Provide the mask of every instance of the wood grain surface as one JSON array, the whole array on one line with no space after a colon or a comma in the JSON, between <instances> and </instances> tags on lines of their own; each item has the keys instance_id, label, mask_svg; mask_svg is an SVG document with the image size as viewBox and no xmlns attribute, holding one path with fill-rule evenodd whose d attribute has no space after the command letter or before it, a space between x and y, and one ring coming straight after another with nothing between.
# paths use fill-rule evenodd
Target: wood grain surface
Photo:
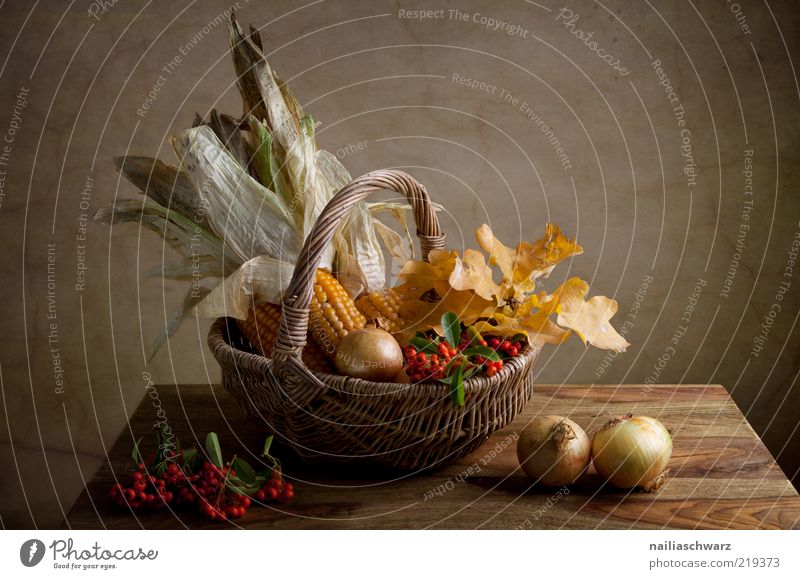
<instances>
[{"instance_id":1,"label":"wood grain surface","mask_svg":"<svg viewBox=\"0 0 800 579\"><path fill-rule=\"evenodd\" d=\"M278 443L274 451L282 460L285 473L296 484L296 499L290 504L251 509L246 516L227 527L280 529L397 528L514 529L518 528L577 529L613 528L752 529L800 528L800 497L721 385L604 386L540 385L522 416L490 438L476 452L446 467L410 475L341 464L305 465L294 460ZM591 434L609 417L629 412L653 416L673 431L674 445L668 482L656 493L619 491L605 486L593 469L571 488L553 489L534 487L521 471L516 456L516 435L537 414L568 415ZM109 462L103 465L72 508L64 525L71 528L219 528L187 510L133 515L114 506L107 494L116 477L126 478L133 439L143 436L153 439L152 424L164 418L185 446L201 443L208 431L218 432L225 456L237 454L254 463L269 426L247 421L233 399L218 386L156 386L157 398L146 397L109 453Z\"/></svg>"}]
</instances>

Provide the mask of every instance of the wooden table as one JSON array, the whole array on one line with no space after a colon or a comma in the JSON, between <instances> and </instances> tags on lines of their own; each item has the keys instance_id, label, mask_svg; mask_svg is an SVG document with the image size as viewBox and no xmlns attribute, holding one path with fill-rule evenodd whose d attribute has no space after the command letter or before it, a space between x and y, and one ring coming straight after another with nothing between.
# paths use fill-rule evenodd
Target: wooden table
<instances>
[{"instance_id":1,"label":"wooden table","mask_svg":"<svg viewBox=\"0 0 800 579\"><path fill-rule=\"evenodd\" d=\"M717 529L800 528L800 497L721 385L608 386L540 385L523 415L493 436L474 453L449 466L411 476L340 465L302 465L293 460L286 449L276 446L275 453L283 459L284 471L296 484L296 500L286 505L252 509L235 525L248 528L300 529L339 528L618 528L713 528ZM537 414L568 415L592 434L608 416L630 412L656 417L674 432L670 479L655 493L618 491L605 486L593 470L570 489L532 488L516 460L515 435ZM131 437L150 436L159 410L186 447L213 430L219 434L224 454L250 457L258 452L266 434L259 425L246 421L232 398L222 388L206 386L157 386L158 400L146 396L110 452L110 465L105 463L73 506L65 524L72 528L178 528L221 527L204 521L190 510L141 514L136 517L113 506L107 494L115 474L122 477L130 464Z\"/></svg>"}]
</instances>

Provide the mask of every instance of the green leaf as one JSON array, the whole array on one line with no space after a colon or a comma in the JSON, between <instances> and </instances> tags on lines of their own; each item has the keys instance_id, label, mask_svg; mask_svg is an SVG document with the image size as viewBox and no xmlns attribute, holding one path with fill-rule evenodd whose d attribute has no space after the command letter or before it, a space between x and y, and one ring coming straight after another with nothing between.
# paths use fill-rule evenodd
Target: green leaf
<instances>
[{"instance_id":1,"label":"green leaf","mask_svg":"<svg viewBox=\"0 0 800 579\"><path fill-rule=\"evenodd\" d=\"M478 368L477 366L473 366L463 373L463 379L465 382L475 374L477 373Z\"/></svg>"},{"instance_id":2,"label":"green leaf","mask_svg":"<svg viewBox=\"0 0 800 579\"><path fill-rule=\"evenodd\" d=\"M263 456L270 456L269 453L273 440L274 437L271 435L265 439L262 455Z\"/></svg>"},{"instance_id":3,"label":"green leaf","mask_svg":"<svg viewBox=\"0 0 800 579\"><path fill-rule=\"evenodd\" d=\"M462 351L465 355L470 357L475 356L481 356L492 361L496 361L500 360L500 356L498 355L496 351L486 346L476 345Z\"/></svg>"},{"instance_id":4,"label":"green leaf","mask_svg":"<svg viewBox=\"0 0 800 579\"><path fill-rule=\"evenodd\" d=\"M256 480L256 474L253 468L244 460L238 457L233 460L232 466L236 473L236 477L248 485L254 484Z\"/></svg>"},{"instance_id":5,"label":"green leaf","mask_svg":"<svg viewBox=\"0 0 800 579\"><path fill-rule=\"evenodd\" d=\"M215 432L211 432L207 435L205 444L207 453L210 461L219 468L223 468L223 464L221 450L218 438Z\"/></svg>"},{"instance_id":6,"label":"green leaf","mask_svg":"<svg viewBox=\"0 0 800 579\"><path fill-rule=\"evenodd\" d=\"M438 354L438 347L437 343L427 338L421 337L413 337L409 342L409 344L415 347L418 352L430 354Z\"/></svg>"},{"instance_id":7,"label":"green leaf","mask_svg":"<svg viewBox=\"0 0 800 579\"><path fill-rule=\"evenodd\" d=\"M131 458L134 464L137 465L141 462L143 462L141 455L140 449L140 445L143 437L141 437L134 442L131 454Z\"/></svg>"},{"instance_id":8,"label":"green leaf","mask_svg":"<svg viewBox=\"0 0 800 579\"><path fill-rule=\"evenodd\" d=\"M461 340L461 325L457 315L453 312L446 312L441 319L441 323L446 340L453 346L457 346Z\"/></svg>"},{"instance_id":9,"label":"green leaf","mask_svg":"<svg viewBox=\"0 0 800 579\"><path fill-rule=\"evenodd\" d=\"M158 427L156 434L157 442L155 457L155 463L158 464L162 462L164 458L163 454L164 452L163 448L164 444L163 427Z\"/></svg>"},{"instance_id":10,"label":"green leaf","mask_svg":"<svg viewBox=\"0 0 800 579\"><path fill-rule=\"evenodd\" d=\"M483 339L479 331L473 326L467 326L466 329L467 337L468 335L470 345L477 344Z\"/></svg>"},{"instance_id":11,"label":"green leaf","mask_svg":"<svg viewBox=\"0 0 800 579\"><path fill-rule=\"evenodd\" d=\"M183 466L184 468L188 467L190 471L194 472L195 468L195 462L197 458L198 454L197 450L195 448L191 448L183 451Z\"/></svg>"},{"instance_id":12,"label":"green leaf","mask_svg":"<svg viewBox=\"0 0 800 579\"><path fill-rule=\"evenodd\" d=\"M463 364L457 366L453 374L450 378L450 390L453 403L459 406L464 406L465 396L463 373Z\"/></svg>"}]
</instances>

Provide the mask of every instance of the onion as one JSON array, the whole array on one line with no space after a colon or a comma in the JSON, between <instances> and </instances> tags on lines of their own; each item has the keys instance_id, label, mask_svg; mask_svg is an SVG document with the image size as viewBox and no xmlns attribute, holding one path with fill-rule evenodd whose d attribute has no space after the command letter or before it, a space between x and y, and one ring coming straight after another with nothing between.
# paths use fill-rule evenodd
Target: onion
<instances>
[{"instance_id":1,"label":"onion","mask_svg":"<svg viewBox=\"0 0 800 579\"><path fill-rule=\"evenodd\" d=\"M595 434L592 444L592 456L595 468L601 476L614 486L621 488L630 488L639 487L647 491L656 490L662 485L668 472L666 468L672 452L672 440L668 431L659 421L649 417L641 416L633 417L630 414L610 421Z\"/></svg>"},{"instance_id":2,"label":"onion","mask_svg":"<svg viewBox=\"0 0 800 579\"><path fill-rule=\"evenodd\" d=\"M365 328L348 333L339 343L336 350L335 365L339 373L369 381L388 382L393 381L398 374L403 368L403 355L400 345L391 334L377 327L374 323L370 323Z\"/></svg>"},{"instance_id":3,"label":"onion","mask_svg":"<svg viewBox=\"0 0 800 579\"><path fill-rule=\"evenodd\" d=\"M589 466L591 455L591 443L584 430L577 424L566 417L549 415L537 418L526 427L520 435L517 447L517 455L523 469L529 477L546 486L560 486L573 483Z\"/></svg>"}]
</instances>

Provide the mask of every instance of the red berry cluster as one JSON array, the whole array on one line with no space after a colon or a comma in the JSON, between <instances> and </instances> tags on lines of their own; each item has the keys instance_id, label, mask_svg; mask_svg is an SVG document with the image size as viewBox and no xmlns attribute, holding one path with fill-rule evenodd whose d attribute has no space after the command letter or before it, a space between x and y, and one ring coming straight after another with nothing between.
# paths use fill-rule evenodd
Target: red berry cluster
<instances>
[{"instance_id":1,"label":"red berry cluster","mask_svg":"<svg viewBox=\"0 0 800 579\"><path fill-rule=\"evenodd\" d=\"M457 355L459 351L445 340L442 340L438 345L438 354L427 354L423 352L418 352L416 348L412 346L407 346L405 350L406 372L412 382L441 379L445 377L445 369L453 357Z\"/></svg>"},{"instance_id":2,"label":"red berry cluster","mask_svg":"<svg viewBox=\"0 0 800 579\"><path fill-rule=\"evenodd\" d=\"M496 337L491 337L488 341L488 346L494 350L499 354L508 358L517 356L522 349L522 344L518 341L512 342L508 340L502 340ZM485 361L486 365L486 376L492 377L503 368L503 359L496 361Z\"/></svg>"},{"instance_id":3,"label":"red berry cluster","mask_svg":"<svg viewBox=\"0 0 800 579\"><path fill-rule=\"evenodd\" d=\"M497 337L488 337L488 342L482 338L472 339L464 332L457 347L453 347L450 343L443 339L436 344L437 354L420 352L412 345L407 346L404 351L406 366L406 373L412 382L440 380L445 377L448 364L452 362L450 369L462 363L468 363L469 367L480 366L488 377L492 377L503 368L503 359L495 360L490 360L480 355L467 356L464 351L471 347L476 345L489 347L504 358L516 357L522 349L522 344L518 341L501 340Z\"/></svg>"},{"instance_id":4,"label":"red berry cluster","mask_svg":"<svg viewBox=\"0 0 800 579\"><path fill-rule=\"evenodd\" d=\"M263 503L269 501L287 502L293 499L294 495L294 484L283 481L278 471L259 491L254 494L254 498L258 501Z\"/></svg>"},{"instance_id":5,"label":"red berry cluster","mask_svg":"<svg viewBox=\"0 0 800 579\"><path fill-rule=\"evenodd\" d=\"M244 515L251 504L250 498L234 490L226 483L229 477L236 477L236 471L228 466L220 468L210 462L205 462L199 472L189 476L191 486L185 488L179 495L182 501L198 504L201 515L212 521L217 520L222 521L236 519Z\"/></svg>"},{"instance_id":6,"label":"red berry cluster","mask_svg":"<svg viewBox=\"0 0 800 579\"><path fill-rule=\"evenodd\" d=\"M144 464L139 463L136 471L131 472L127 486L121 483L117 483L112 486L110 493L111 498L119 507L128 507L135 511L154 510L162 509L172 502L175 495L173 491L174 487L171 483L168 487L169 477L166 470L159 476L149 474Z\"/></svg>"},{"instance_id":7,"label":"red berry cluster","mask_svg":"<svg viewBox=\"0 0 800 579\"><path fill-rule=\"evenodd\" d=\"M512 342L508 340L501 341L501 339L496 337L491 337L488 342L488 346L490 347L502 355L509 357L516 357L522 349L522 345L521 342L517 341Z\"/></svg>"},{"instance_id":8,"label":"red berry cluster","mask_svg":"<svg viewBox=\"0 0 800 579\"><path fill-rule=\"evenodd\" d=\"M159 476L148 474L145 464L139 464L136 471L130 473L130 481L128 487L119 482L111 487L110 496L119 507L127 507L135 511L160 510L172 503L176 505L197 505L201 515L212 521L220 521L236 519L243 516L252 503L251 498L227 482L236 475L236 471L228 466L220 468L210 462L205 462L197 473L187 473L174 462L168 465ZM289 502L294 496L294 486L283 481L280 471L275 470L270 480L254 493L253 498L262 504L271 501Z\"/></svg>"}]
</instances>

